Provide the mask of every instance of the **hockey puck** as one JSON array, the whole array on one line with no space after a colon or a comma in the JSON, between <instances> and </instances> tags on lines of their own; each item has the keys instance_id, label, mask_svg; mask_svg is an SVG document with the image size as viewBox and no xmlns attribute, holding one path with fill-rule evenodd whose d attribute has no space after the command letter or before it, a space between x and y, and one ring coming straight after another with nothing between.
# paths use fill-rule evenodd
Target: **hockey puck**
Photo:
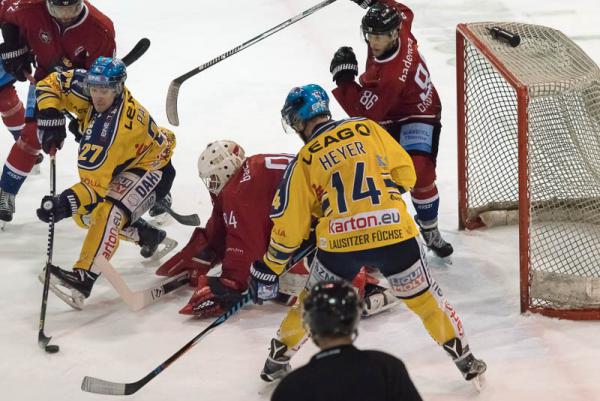
<instances>
[{"instance_id":1,"label":"hockey puck","mask_svg":"<svg viewBox=\"0 0 600 401\"><path fill-rule=\"evenodd\" d=\"M45 347L45 351L48 353L57 353L59 350L59 346L57 345L48 345Z\"/></svg>"}]
</instances>

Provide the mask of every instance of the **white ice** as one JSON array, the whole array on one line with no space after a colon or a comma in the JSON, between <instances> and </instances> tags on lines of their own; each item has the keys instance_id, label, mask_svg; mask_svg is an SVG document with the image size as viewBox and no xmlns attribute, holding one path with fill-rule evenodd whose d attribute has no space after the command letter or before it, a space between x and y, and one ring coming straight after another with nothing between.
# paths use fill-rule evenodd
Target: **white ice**
<instances>
[{"instance_id":1,"label":"white ice","mask_svg":"<svg viewBox=\"0 0 600 401\"><path fill-rule=\"evenodd\" d=\"M416 14L413 26L445 108L438 174L442 202L440 227L456 249L452 267L432 266L432 270L463 319L473 351L488 363L487 388L479 396L461 377L451 361L428 336L418 318L402 307L362 322L357 346L384 350L403 359L424 400L600 400L599 366L600 340L598 323L566 321L519 313L518 251L516 227L466 232L457 231L455 48L456 23L494 20L527 22L555 27L570 36L596 61L600 61L599 6L592 0L544 1L503 0L429 1L408 1ZM131 313L104 278L98 281L84 311L74 311L50 293L46 331L62 349L54 356L41 351L36 342L42 287L36 278L46 260L47 225L37 221L34 210L49 188L49 164L44 162L41 175L29 177L18 197L15 219L0 236L0 399L5 400L102 400L108 396L85 394L79 388L84 374L124 383L141 379L210 323L189 319L176 313L191 295L187 289L139 312ZM348 0L340 0L313 15L190 79L181 89L179 107L181 126L175 130L178 143L174 159L178 174L173 187L174 209L181 213L198 212L205 222L211 209L207 191L196 175L196 157L209 141L228 137L242 144L249 154L269 152L296 152L302 145L297 137L283 135L278 112L290 87L313 82L333 88L328 68L332 54L341 45L352 45L362 65L366 51L358 30L363 10ZM128 87L160 124L166 124L165 97L170 80L316 4L318 0L184 1L129 0L125 1L95 0L95 4L115 21L119 55L126 53L141 36L152 39L150 51L129 69ZM247 306L129 399L146 400L241 400L268 399L272 389L257 377L266 356L269 341L284 314L283 306ZM113 262L130 286L137 289L159 279L152 274L159 264L143 265L136 247L124 242ZM85 233L67 220L57 225L53 262L67 269L76 260ZM76 144L71 140L57 156L59 192L76 182ZM193 229L171 222L165 229L184 246ZM296 367L306 362L317 348L308 343L293 361ZM13 140L6 131L0 137L0 159L4 161ZM335 117L345 116L334 100L332 106Z\"/></svg>"}]
</instances>

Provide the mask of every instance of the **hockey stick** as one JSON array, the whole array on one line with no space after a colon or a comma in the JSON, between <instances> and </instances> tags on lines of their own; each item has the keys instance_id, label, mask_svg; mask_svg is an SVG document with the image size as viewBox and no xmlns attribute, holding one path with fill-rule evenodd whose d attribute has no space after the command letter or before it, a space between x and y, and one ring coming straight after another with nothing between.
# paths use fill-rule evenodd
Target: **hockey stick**
<instances>
[{"instance_id":1,"label":"hockey stick","mask_svg":"<svg viewBox=\"0 0 600 401\"><path fill-rule=\"evenodd\" d=\"M39 324L38 341L38 345L48 353L55 353L59 351L59 345L49 345L51 337L46 336L44 332L47 303L50 280L50 265L52 264L52 260L54 237L54 215L51 213L49 221L46 268L45 270L42 301ZM50 152L50 192L52 197L56 196L56 163L55 159L56 149L52 148ZM43 206L45 210L51 210L53 206L52 202L45 202Z\"/></svg>"},{"instance_id":2,"label":"hockey stick","mask_svg":"<svg viewBox=\"0 0 600 401\"><path fill-rule=\"evenodd\" d=\"M165 295L172 292L189 283L189 272L185 271L179 274L161 282L149 288L135 292L131 290L121 276L107 260L102 256L97 256L94 262L95 265L99 267L101 271L115 289L119 295L132 311L138 311L155 302Z\"/></svg>"},{"instance_id":3,"label":"hockey stick","mask_svg":"<svg viewBox=\"0 0 600 401\"><path fill-rule=\"evenodd\" d=\"M249 302L251 298L249 292L245 292L240 300L201 332L175 353L161 364L141 379L135 382L129 383L120 383L108 381L89 376L84 377L81 387L82 391L100 394L111 395L130 395L135 393L174 362L181 356L199 342L202 337L224 322L235 313ZM316 250L315 246L311 245L301 250L295 254L289 264L292 266L306 256Z\"/></svg>"},{"instance_id":4,"label":"hockey stick","mask_svg":"<svg viewBox=\"0 0 600 401\"><path fill-rule=\"evenodd\" d=\"M136 44L125 56L121 59L126 66L129 66L136 61L147 51L150 46L150 40L147 38L141 38Z\"/></svg>"},{"instance_id":5,"label":"hockey stick","mask_svg":"<svg viewBox=\"0 0 600 401\"><path fill-rule=\"evenodd\" d=\"M293 17L270 29L217 57L198 67L197 67L173 80L168 89L166 104L166 112L169 123L175 126L179 125L177 106L178 95L180 87L184 81L205 70L221 61L258 42L287 27L304 18L332 3L337 0L326 0L318 4Z\"/></svg>"},{"instance_id":6,"label":"hockey stick","mask_svg":"<svg viewBox=\"0 0 600 401\"><path fill-rule=\"evenodd\" d=\"M140 380L132 383L118 383L104 380L88 376L84 377L81 387L83 391L100 394L111 395L130 395L135 393L151 380L159 374L195 345L205 335L221 324L250 301L250 295L246 291L238 302L223 314L174 354Z\"/></svg>"},{"instance_id":7,"label":"hockey stick","mask_svg":"<svg viewBox=\"0 0 600 401\"><path fill-rule=\"evenodd\" d=\"M198 215L196 214L185 215L181 215L173 211L170 207L166 206L165 208L166 212L170 215L179 223L183 225L194 226L198 226L202 223Z\"/></svg>"}]
</instances>

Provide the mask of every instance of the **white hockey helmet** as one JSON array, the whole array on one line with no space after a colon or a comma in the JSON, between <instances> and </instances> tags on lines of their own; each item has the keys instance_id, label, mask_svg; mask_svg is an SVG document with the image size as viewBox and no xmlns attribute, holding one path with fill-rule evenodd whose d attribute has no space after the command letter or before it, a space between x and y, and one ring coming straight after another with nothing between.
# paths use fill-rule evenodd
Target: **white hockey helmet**
<instances>
[{"instance_id":1,"label":"white hockey helmet","mask_svg":"<svg viewBox=\"0 0 600 401\"><path fill-rule=\"evenodd\" d=\"M198 159L198 173L200 177L204 182L211 193L218 195L229 179L242 165L245 160L245 153L242 147L233 141L227 140L221 140L210 143L207 147L200 155Z\"/></svg>"}]
</instances>

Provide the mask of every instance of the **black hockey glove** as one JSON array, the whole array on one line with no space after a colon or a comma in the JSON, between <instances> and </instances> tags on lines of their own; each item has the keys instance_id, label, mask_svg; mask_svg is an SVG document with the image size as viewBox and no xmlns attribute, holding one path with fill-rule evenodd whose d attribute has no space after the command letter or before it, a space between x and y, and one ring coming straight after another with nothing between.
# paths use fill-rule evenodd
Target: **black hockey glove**
<instances>
[{"instance_id":1,"label":"black hockey glove","mask_svg":"<svg viewBox=\"0 0 600 401\"><path fill-rule=\"evenodd\" d=\"M339 48L334 55L330 65L330 71L332 74L333 81L338 85L345 82L353 81L355 76L358 74L358 63L355 55L351 47L344 46Z\"/></svg>"},{"instance_id":2,"label":"black hockey glove","mask_svg":"<svg viewBox=\"0 0 600 401\"><path fill-rule=\"evenodd\" d=\"M79 206L79 202L77 197L71 189L67 189L58 196L54 197L49 195L43 196L41 203L41 207L36 210L36 214L41 221L48 223L53 214L55 223L76 213Z\"/></svg>"},{"instance_id":3,"label":"black hockey glove","mask_svg":"<svg viewBox=\"0 0 600 401\"><path fill-rule=\"evenodd\" d=\"M32 70L33 56L28 46L23 43L11 43L5 42L0 45L0 55L5 71L13 76L19 81L26 81L27 79L26 74L31 74Z\"/></svg>"},{"instance_id":4,"label":"black hockey glove","mask_svg":"<svg viewBox=\"0 0 600 401\"><path fill-rule=\"evenodd\" d=\"M254 303L261 305L263 301L276 298L279 291L279 276L274 272L261 260L254 262L251 266L248 284L248 290Z\"/></svg>"},{"instance_id":5,"label":"black hockey glove","mask_svg":"<svg viewBox=\"0 0 600 401\"><path fill-rule=\"evenodd\" d=\"M376 1L377 0L350 0L353 2L357 4L363 8L364 9L368 8L373 5Z\"/></svg>"},{"instance_id":6,"label":"black hockey glove","mask_svg":"<svg viewBox=\"0 0 600 401\"><path fill-rule=\"evenodd\" d=\"M72 119L71 119L68 125L68 130L74 135L75 141L79 143L83 135L82 134L79 130L79 127L78 120L74 118Z\"/></svg>"},{"instance_id":7,"label":"black hockey glove","mask_svg":"<svg viewBox=\"0 0 600 401\"><path fill-rule=\"evenodd\" d=\"M65 120L65 116L58 109L52 108L40 110L39 109L37 117L38 138L45 153L50 153L51 148L61 149L66 137Z\"/></svg>"}]
</instances>

